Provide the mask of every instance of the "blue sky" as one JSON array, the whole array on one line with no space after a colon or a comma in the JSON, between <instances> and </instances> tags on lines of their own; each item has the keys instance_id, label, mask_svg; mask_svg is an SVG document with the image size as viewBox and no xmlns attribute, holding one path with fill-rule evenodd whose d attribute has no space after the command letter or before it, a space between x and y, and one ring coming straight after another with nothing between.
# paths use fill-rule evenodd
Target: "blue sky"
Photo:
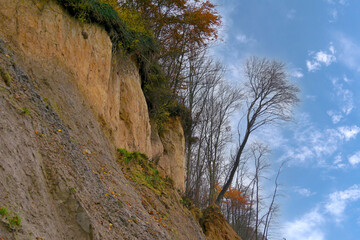
<instances>
[{"instance_id":1,"label":"blue sky","mask_svg":"<svg viewBox=\"0 0 360 240\"><path fill-rule=\"evenodd\" d=\"M279 218L282 227L275 239L300 240L329 240L336 239L349 240L360 239L360 111L358 107L360 99L360 1L348 0L216 0L224 22L222 34L223 42L218 44L213 50L216 56L221 59L229 71L227 76L231 82L241 79L241 67L245 58L255 55L285 62L291 79L301 90L301 102L295 110L295 122L278 127L272 127L257 133L257 137L266 139L272 150L271 160L274 164L274 169L283 160L289 161L281 176L282 192L286 195L280 199L281 207L281 214Z\"/></svg>"}]
</instances>

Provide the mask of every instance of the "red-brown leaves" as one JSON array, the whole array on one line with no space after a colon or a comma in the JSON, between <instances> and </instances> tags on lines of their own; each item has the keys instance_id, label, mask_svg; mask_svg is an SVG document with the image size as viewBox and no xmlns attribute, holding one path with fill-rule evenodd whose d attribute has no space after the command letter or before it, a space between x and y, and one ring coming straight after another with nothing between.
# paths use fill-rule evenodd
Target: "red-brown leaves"
<instances>
[{"instance_id":1,"label":"red-brown leaves","mask_svg":"<svg viewBox=\"0 0 360 240\"><path fill-rule=\"evenodd\" d=\"M230 187L229 187L224 196L222 203L224 203L228 205L230 204L232 206L240 206L244 207L247 205L251 205L251 203L247 201L247 196L242 194L243 193L236 188ZM219 186L218 182L215 187L217 193L218 193L223 189Z\"/></svg>"}]
</instances>

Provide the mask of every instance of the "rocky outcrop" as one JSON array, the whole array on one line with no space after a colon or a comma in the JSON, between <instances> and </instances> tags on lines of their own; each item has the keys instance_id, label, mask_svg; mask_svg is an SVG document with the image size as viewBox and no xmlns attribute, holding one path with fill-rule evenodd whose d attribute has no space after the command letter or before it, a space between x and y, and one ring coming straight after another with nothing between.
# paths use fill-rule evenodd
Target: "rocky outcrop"
<instances>
[{"instance_id":1,"label":"rocky outcrop","mask_svg":"<svg viewBox=\"0 0 360 240\"><path fill-rule=\"evenodd\" d=\"M179 189L184 189L185 177L185 171L184 173L185 165L184 156L185 148L184 135L182 130L181 132L182 127L181 122L179 118L172 119L166 124L165 129L162 133L160 138L164 149L162 154L159 159L158 165L165 175L167 174L173 179L175 187Z\"/></svg>"},{"instance_id":2,"label":"rocky outcrop","mask_svg":"<svg viewBox=\"0 0 360 240\"><path fill-rule=\"evenodd\" d=\"M200 227L189 211L182 206L178 192L170 188L167 193L155 193L124 175L117 161L116 147L145 153L157 162L164 175L173 178L176 187L182 191L184 178L184 138L179 119L172 119L161 136L151 127L146 102L140 86L140 79L136 63L124 53L113 54L111 42L106 32L98 26L80 23L68 15L53 0L0 0L0 209L7 209L8 214L0 214L0 239L87 239L100 240L127 239L131 240L180 239L206 239ZM11 221L16 216L22 220L19 225Z\"/></svg>"},{"instance_id":3,"label":"rocky outcrop","mask_svg":"<svg viewBox=\"0 0 360 240\"><path fill-rule=\"evenodd\" d=\"M174 183L180 190L184 191L184 139L181 126L178 120L170 120L169 127L161 139L151 128L146 102L141 87L141 82L136 63L130 57L123 53L112 53L112 44L107 33L98 26L81 23L68 15L55 2L47 0L0 0L0 35L17 54L17 60L23 67L25 71L30 73L39 84L51 86L53 82L58 86L66 79L72 81L81 93L100 123L104 131L116 148L127 148L130 151L138 151L146 154L153 159L160 159L159 163L164 174L174 179ZM66 122L76 125L64 106L71 104L72 98L61 96L42 86L42 93L51 103Z\"/></svg>"},{"instance_id":4,"label":"rocky outcrop","mask_svg":"<svg viewBox=\"0 0 360 240\"><path fill-rule=\"evenodd\" d=\"M57 72L63 81L44 80L36 79L36 75L30 74L24 71L10 47L0 40L0 238L9 240L18 239L50 239L57 240L70 239L83 240L144 239L148 240L163 239L205 239L198 223L182 205L177 191L170 187L162 192L155 192L146 186L123 174L114 151L114 145L104 133L101 124L71 78L62 72Z\"/></svg>"},{"instance_id":5,"label":"rocky outcrop","mask_svg":"<svg viewBox=\"0 0 360 240\"><path fill-rule=\"evenodd\" d=\"M143 239L150 240L161 239L165 240L174 239L206 239L200 227L189 211L182 206L178 192L170 187L164 192L156 192L123 174L115 152L114 144L104 132L102 124L68 73L58 70L58 80L37 78L44 75L39 75L25 71L15 51L0 40L0 238L9 240L18 239L45 239L60 240L67 239L86 240Z\"/></svg>"}]
</instances>

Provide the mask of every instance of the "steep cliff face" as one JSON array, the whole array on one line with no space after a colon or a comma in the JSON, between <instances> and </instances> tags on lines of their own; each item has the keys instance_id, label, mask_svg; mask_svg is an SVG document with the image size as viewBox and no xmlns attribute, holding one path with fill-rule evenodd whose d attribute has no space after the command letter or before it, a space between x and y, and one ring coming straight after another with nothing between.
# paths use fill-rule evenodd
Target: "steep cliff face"
<instances>
[{"instance_id":1,"label":"steep cliff face","mask_svg":"<svg viewBox=\"0 0 360 240\"><path fill-rule=\"evenodd\" d=\"M165 144L174 146L173 150L167 149L161 141L151 141L158 138L157 133L152 132L146 102L141 87L140 78L136 64L130 57L120 53L112 54L112 45L107 33L100 27L81 23L67 15L57 4L47 0L0 0L0 34L16 51L18 60L27 72L31 72L35 79L45 82L50 81L61 83L65 78L70 79L78 88L116 147L125 148L131 151L138 151L146 154L151 158L156 157L166 160L166 164L162 161L163 174L173 178L175 185L178 189L183 190L184 168L180 162L184 162L183 139L179 141L178 137L173 140L166 136ZM42 88L46 98L59 105L61 101L65 101L64 96L57 96L56 92L47 96L48 89ZM171 136L182 136L182 127L179 123L176 128L171 128ZM58 109L68 121L72 121L66 110ZM177 160L172 161L169 156ZM170 124L175 124L173 119Z\"/></svg>"},{"instance_id":2,"label":"steep cliff face","mask_svg":"<svg viewBox=\"0 0 360 240\"><path fill-rule=\"evenodd\" d=\"M160 136L151 128L146 103L140 87L140 79L136 63L128 56L121 53L113 54L109 37L100 27L80 23L69 16L54 1L40 0L0 0L0 76L0 209L7 208L8 214L0 215L0 238L9 239L194 239L205 239L200 227L189 211L183 208L177 191L173 188L168 194L156 193L124 176L117 161L116 147L145 153L160 165L163 174L173 178L176 189L183 189L184 171L184 139L179 119L173 119L168 124L167 130ZM19 227L11 221L16 214L22 219Z\"/></svg>"},{"instance_id":3,"label":"steep cliff face","mask_svg":"<svg viewBox=\"0 0 360 240\"><path fill-rule=\"evenodd\" d=\"M173 179L176 187L180 189L184 189L185 176L184 172L185 166L184 156L185 150L185 138L183 133L180 119L175 118L170 120L165 126L166 130L161 134L161 140L163 148L163 154L160 156L158 164L159 169Z\"/></svg>"}]
</instances>

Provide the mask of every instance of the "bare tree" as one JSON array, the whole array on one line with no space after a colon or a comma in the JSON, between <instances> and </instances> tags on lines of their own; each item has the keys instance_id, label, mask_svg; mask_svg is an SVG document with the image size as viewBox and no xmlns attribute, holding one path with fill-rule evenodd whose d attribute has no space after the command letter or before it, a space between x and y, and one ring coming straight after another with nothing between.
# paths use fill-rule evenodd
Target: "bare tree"
<instances>
[{"instance_id":1,"label":"bare tree","mask_svg":"<svg viewBox=\"0 0 360 240\"><path fill-rule=\"evenodd\" d=\"M271 221L272 222L274 215L278 210L278 208L275 202L277 197L278 197L278 190L279 186L278 179L280 175L282 169L286 162L284 160L280 166L277 172L277 173L274 183L275 181L275 186L271 200L268 210L263 217L264 219L265 217L263 233L262 236L263 236L261 240L265 240L269 238L268 237Z\"/></svg>"},{"instance_id":2,"label":"bare tree","mask_svg":"<svg viewBox=\"0 0 360 240\"><path fill-rule=\"evenodd\" d=\"M208 134L206 137L206 153L207 171L209 183L209 204L211 205L215 200L215 185L219 180L223 162L224 164L223 153L226 146L231 140L231 136L229 133L228 119L237 106L237 104L241 97L236 89L232 88L228 85L222 83L211 93L205 112L209 121L205 123L208 129Z\"/></svg>"},{"instance_id":3,"label":"bare tree","mask_svg":"<svg viewBox=\"0 0 360 240\"><path fill-rule=\"evenodd\" d=\"M273 233L275 222L279 209L277 202L279 195L279 185L278 181L281 170L285 163L283 162L278 169L273 179L266 173L270 168L271 165L267 157L270 151L266 145L255 141L244 153L236 175L236 188L240 190L247 199L250 204L246 205L237 205L236 203L224 204L227 201L222 201L222 209L227 220L242 239L257 240L267 240L270 233ZM274 180L275 185L272 193L266 195L263 187L266 181L270 181Z\"/></svg>"},{"instance_id":4,"label":"bare tree","mask_svg":"<svg viewBox=\"0 0 360 240\"><path fill-rule=\"evenodd\" d=\"M266 170L266 169L270 167L270 164L265 161L264 158L269 152L269 150L267 147L260 143L254 143L251 147L251 152L253 156L255 168L254 180L255 196L255 232L255 239L258 240L259 232L259 228L262 221L259 217L259 215L261 211L260 207L261 201L262 200L260 194L260 180L262 172Z\"/></svg>"},{"instance_id":5,"label":"bare tree","mask_svg":"<svg viewBox=\"0 0 360 240\"><path fill-rule=\"evenodd\" d=\"M299 89L288 81L284 63L276 61L271 61L264 58L251 57L246 63L244 71L246 79L245 88L245 94L247 94L246 107L244 116L246 128L243 134L239 133L239 145L233 166L225 182L224 186L216 199L215 203L219 205L225 193L231 185L240 161L242 155L251 133L262 126L279 122L280 121L289 121L291 118L292 108L299 100L297 96Z\"/></svg>"},{"instance_id":6,"label":"bare tree","mask_svg":"<svg viewBox=\"0 0 360 240\"><path fill-rule=\"evenodd\" d=\"M181 96L184 104L189 110L191 113L191 123L186 124L184 131L185 135L187 176L186 181L186 194L198 203L200 187L205 170L204 151L205 141L208 129L206 127L205 123L209 121L204 113L209 103L209 99L212 93L222 80L224 71L224 67L218 62L216 62L208 56L205 50L201 52L197 52L189 59L188 66L183 74L187 78L184 82L186 85L181 92Z\"/></svg>"},{"instance_id":7,"label":"bare tree","mask_svg":"<svg viewBox=\"0 0 360 240\"><path fill-rule=\"evenodd\" d=\"M184 71L183 76L186 76L185 87L181 92L182 100L192 114L192 122L185 127L186 144L187 175L186 182L186 195L194 200L195 204L199 206L214 202L216 196L215 185L219 180L221 174L224 169L222 165L225 161L223 151L228 144L231 138L229 123L229 118L232 113L238 106L241 96L241 92L230 86L224 81L223 76L225 71L223 66L207 55L205 50L201 54L197 53L189 59L187 71ZM203 189L207 189L207 191L200 192Z\"/></svg>"}]
</instances>

